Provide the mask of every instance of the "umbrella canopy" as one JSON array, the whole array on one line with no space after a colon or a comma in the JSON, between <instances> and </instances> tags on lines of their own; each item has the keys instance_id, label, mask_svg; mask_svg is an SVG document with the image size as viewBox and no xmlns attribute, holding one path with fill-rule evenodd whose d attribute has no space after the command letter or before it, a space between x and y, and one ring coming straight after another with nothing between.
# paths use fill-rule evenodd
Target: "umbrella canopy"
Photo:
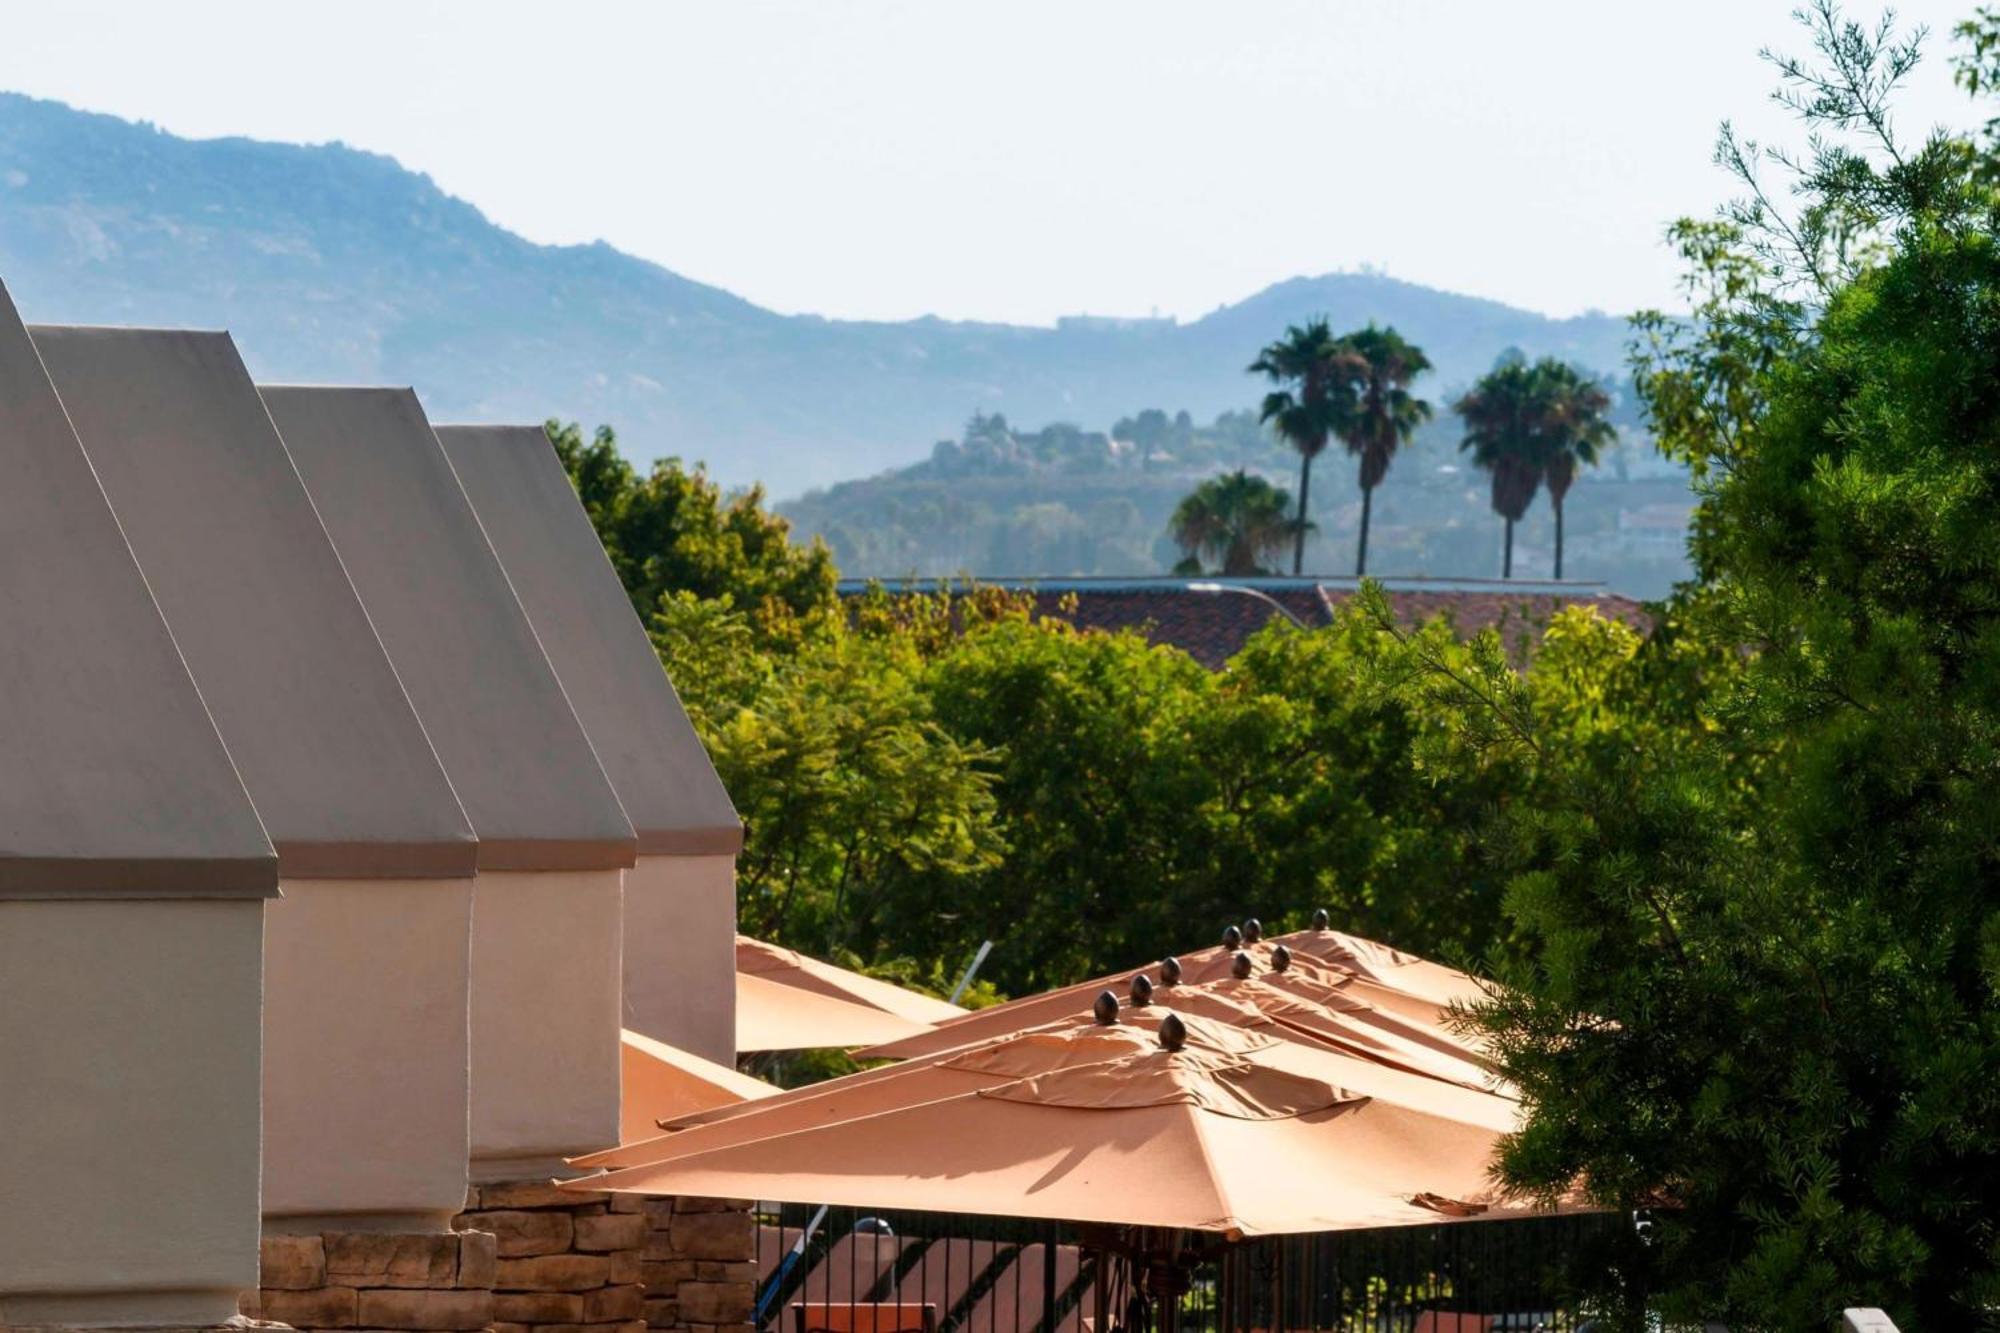
<instances>
[{"instance_id":1,"label":"umbrella canopy","mask_svg":"<svg viewBox=\"0 0 2000 1333\"><path fill-rule=\"evenodd\" d=\"M655 1135L659 1121L772 1096L779 1091L776 1086L626 1028L621 1034L621 1143Z\"/></svg>"},{"instance_id":2,"label":"umbrella canopy","mask_svg":"<svg viewBox=\"0 0 2000 1333\"><path fill-rule=\"evenodd\" d=\"M736 974L736 1047L739 1052L855 1047L898 1040L928 1031L927 1025L862 1003L776 981L760 974L740 972Z\"/></svg>"},{"instance_id":3,"label":"umbrella canopy","mask_svg":"<svg viewBox=\"0 0 2000 1333\"><path fill-rule=\"evenodd\" d=\"M1243 1052L1244 1034L1199 1028L1178 1048L1171 1031L1201 1023L1161 1018L1163 1040L1083 1063L1058 1060L1046 1072L1019 1074L1027 1048L1014 1043L958 1054L950 1064L1000 1080L968 1091L585 1179L592 1189L651 1194L704 1195L1192 1229L1242 1236L1437 1222L1501 1206L1487 1178L1499 1130L1420 1110L1267 1062L1271 1051ZM1072 1042L1104 1042L1080 1031Z\"/></svg>"},{"instance_id":4,"label":"umbrella canopy","mask_svg":"<svg viewBox=\"0 0 2000 1333\"><path fill-rule=\"evenodd\" d=\"M921 1024L932 1024L956 1018L969 1012L957 1005L740 934L736 938L736 971L857 1003Z\"/></svg>"},{"instance_id":5,"label":"umbrella canopy","mask_svg":"<svg viewBox=\"0 0 2000 1333\"><path fill-rule=\"evenodd\" d=\"M1231 978L1237 951L1249 954L1258 976L1270 971L1276 946L1283 944L1299 967L1316 966L1315 979L1336 988L1383 1020L1393 1017L1453 1041L1443 1019L1452 1003L1473 1002L1484 994L1476 980L1465 974L1345 933L1314 928L1270 939L1206 947L1178 957L1183 984L1200 984ZM1146 972L1159 981L1158 964L1150 964L971 1012L939 1023L935 1034L921 1034L859 1052L866 1058L906 1059L1068 1017L1087 1010L1095 995L1108 988L1125 995L1133 977ZM1398 989L1399 982L1420 990Z\"/></svg>"},{"instance_id":6,"label":"umbrella canopy","mask_svg":"<svg viewBox=\"0 0 2000 1333\"><path fill-rule=\"evenodd\" d=\"M1321 926L1288 933L1263 941L1269 945L1285 944L1296 957L1305 957L1350 971L1365 979L1440 1006L1477 1003L1486 996L1486 987L1470 974L1373 941Z\"/></svg>"},{"instance_id":7,"label":"umbrella canopy","mask_svg":"<svg viewBox=\"0 0 2000 1333\"><path fill-rule=\"evenodd\" d=\"M1123 1009L1113 1025L1081 1020L1037 1027L981 1046L950 1051L787 1091L754 1104L721 1107L680 1117L668 1132L635 1140L630 1133L619 1147L571 1160L573 1166L617 1168L642 1165L924 1103L1013 1080L1151 1051L1168 1010L1152 1007ZM1275 1021L1247 1008L1226 1018L1198 1016L1178 1009L1186 1034L1185 1050L1246 1060L1298 1076L1333 1083L1356 1093L1501 1133L1517 1126L1520 1107L1511 1100L1381 1064L1315 1042L1281 1038Z\"/></svg>"},{"instance_id":8,"label":"umbrella canopy","mask_svg":"<svg viewBox=\"0 0 2000 1333\"><path fill-rule=\"evenodd\" d=\"M1242 960L1247 976L1225 975L1218 980L1158 987L1157 1000L1172 1007L1234 1023L1246 1010L1273 1019L1291 1032L1302 1033L1334 1047L1420 1073L1482 1089L1493 1086L1494 1081L1480 1054L1448 1032L1380 1009L1356 996L1347 985L1348 975L1306 964L1257 974L1246 950ZM1034 1024L1077 1016L1090 1003L1077 987L1014 1006L1001 1006L861 1052L867 1058L904 1059L938 1053Z\"/></svg>"}]
</instances>

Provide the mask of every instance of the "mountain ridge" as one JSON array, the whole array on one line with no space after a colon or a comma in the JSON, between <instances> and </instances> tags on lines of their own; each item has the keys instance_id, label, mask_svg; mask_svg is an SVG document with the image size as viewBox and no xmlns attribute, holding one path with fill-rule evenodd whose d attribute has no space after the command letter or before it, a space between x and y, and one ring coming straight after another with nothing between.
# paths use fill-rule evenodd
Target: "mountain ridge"
<instances>
[{"instance_id":1,"label":"mountain ridge","mask_svg":"<svg viewBox=\"0 0 2000 1333\"><path fill-rule=\"evenodd\" d=\"M1067 420L1095 430L1141 407L1187 408L1201 417L1254 402L1260 388L1241 368L1286 324L1324 312L1340 326L1392 322L1427 348L1439 372L1425 386L1433 397L1469 380L1506 347L1562 355L1612 374L1622 365L1625 322L1601 313L1556 318L1365 272L1289 278L1191 321L1072 317L1051 328L941 318L872 322L777 312L601 242L546 246L514 234L392 157L339 143L295 146L247 138L185 139L149 124L0 92L0 274L30 319L76 323L180 324L231 329L260 379L413 383L437 420L561 419L613 423L637 460L672 454L705 461L728 484L761 480L782 496L918 461L976 411L1003 411L1019 422Z\"/></svg>"}]
</instances>

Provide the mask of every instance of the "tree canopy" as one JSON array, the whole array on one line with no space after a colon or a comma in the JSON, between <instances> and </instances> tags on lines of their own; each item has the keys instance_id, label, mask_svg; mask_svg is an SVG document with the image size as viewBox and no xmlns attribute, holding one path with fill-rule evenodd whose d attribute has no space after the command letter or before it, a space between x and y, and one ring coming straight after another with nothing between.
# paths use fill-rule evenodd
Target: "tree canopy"
<instances>
[{"instance_id":1,"label":"tree canopy","mask_svg":"<svg viewBox=\"0 0 2000 1333\"><path fill-rule=\"evenodd\" d=\"M1235 577L1266 573L1265 562L1280 552L1293 536L1296 519L1289 514L1290 496L1283 490L1241 469L1203 482L1177 505L1169 524L1173 539L1186 555L1176 573L1203 574L1202 558L1207 557L1215 573Z\"/></svg>"},{"instance_id":2,"label":"tree canopy","mask_svg":"<svg viewBox=\"0 0 2000 1333\"><path fill-rule=\"evenodd\" d=\"M1283 337L1266 346L1248 368L1249 373L1261 375L1278 386L1265 395L1258 414L1300 457L1300 472L1297 523L1294 536L1293 574L1302 572L1312 463L1334 438L1350 428L1354 415L1349 385L1362 366L1359 359L1334 336L1325 318L1288 327Z\"/></svg>"},{"instance_id":3,"label":"tree canopy","mask_svg":"<svg viewBox=\"0 0 2000 1333\"><path fill-rule=\"evenodd\" d=\"M779 607L800 616L832 606L836 574L830 553L820 541L803 547L790 542L789 524L766 510L761 486L726 497L701 467L684 468L674 459L662 460L642 475L620 455L613 428L601 425L587 442L579 426L550 421L547 431L641 617L650 616L669 592L728 599L750 612Z\"/></svg>"},{"instance_id":4,"label":"tree canopy","mask_svg":"<svg viewBox=\"0 0 2000 1333\"><path fill-rule=\"evenodd\" d=\"M1990 797L2000 665L2000 494L1993 407L2000 388L2000 267L1979 154L1943 136L1908 146L1890 133L1889 100L1917 49L1886 26L1864 29L1825 4L1806 12L1817 54L1777 61L1785 95L1814 133L1806 158L1753 153L1724 131L1721 159L1740 171L1747 195L1721 218L1676 229L1698 303L1694 320L1641 317L1637 381L1657 433L1704 478L1695 542L1700 578L1671 599L1653 636L1598 677L1582 713L1502 671L1476 678L1493 720L1478 734L1531 755L1547 796L1506 816L1513 983L1478 1015L1531 1112L1502 1160L1509 1181L1548 1193L1579 1186L1607 1205L1651 1210L1648 1232L1590 1277L1593 1296L1626 1327L1720 1321L1746 1328L1826 1329L1847 1305L1882 1305L1905 1330L1983 1326L2000 1300L2000 870ZM1764 187L1765 169L1795 173L1796 211Z\"/></svg>"},{"instance_id":5,"label":"tree canopy","mask_svg":"<svg viewBox=\"0 0 2000 1333\"><path fill-rule=\"evenodd\" d=\"M1410 442L1418 427L1431 418L1431 404L1409 392L1410 383L1432 367L1424 352L1391 329L1371 325L1345 336L1340 343L1355 358L1349 387L1354 401L1339 434L1350 452L1358 459L1363 502L1357 542L1356 577L1365 575L1374 488L1381 484L1397 451Z\"/></svg>"}]
</instances>

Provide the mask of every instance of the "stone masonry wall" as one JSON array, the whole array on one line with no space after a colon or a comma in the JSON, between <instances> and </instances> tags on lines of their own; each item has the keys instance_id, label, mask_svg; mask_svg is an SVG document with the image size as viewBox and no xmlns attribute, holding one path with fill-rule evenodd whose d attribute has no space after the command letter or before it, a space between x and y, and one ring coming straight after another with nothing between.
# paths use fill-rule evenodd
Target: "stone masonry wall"
<instances>
[{"instance_id":1,"label":"stone masonry wall","mask_svg":"<svg viewBox=\"0 0 2000 1333\"><path fill-rule=\"evenodd\" d=\"M680 1197L643 1199L643 1217L647 1224L643 1270L646 1323L654 1331L672 1330L676 1333L754 1333L752 1326L757 1275L754 1220L748 1201Z\"/></svg>"},{"instance_id":2,"label":"stone masonry wall","mask_svg":"<svg viewBox=\"0 0 2000 1333\"><path fill-rule=\"evenodd\" d=\"M518 1181L472 1186L466 1208L452 1223L466 1234L492 1233L496 1247L490 1327L497 1333L645 1333L645 1292L641 1285L642 1256L650 1228L638 1197L559 1190L544 1181Z\"/></svg>"},{"instance_id":3,"label":"stone masonry wall","mask_svg":"<svg viewBox=\"0 0 2000 1333\"><path fill-rule=\"evenodd\" d=\"M299 1330L397 1330L425 1333L483 1329L493 1321L496 1244L494 1235L471 1231L456 1234L331 1232L264 1237L260 1251L260 1290L245 1295L240 1304L244 1316L290 1325Z\"/></svg>"}]
</instances>

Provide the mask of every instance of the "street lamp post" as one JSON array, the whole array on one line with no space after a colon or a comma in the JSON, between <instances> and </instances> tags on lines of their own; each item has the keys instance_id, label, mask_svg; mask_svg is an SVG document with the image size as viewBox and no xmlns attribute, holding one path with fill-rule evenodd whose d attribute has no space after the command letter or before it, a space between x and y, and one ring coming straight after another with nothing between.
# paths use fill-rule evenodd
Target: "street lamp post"
<instances>
[{"instance_id":1,"label":"street lamp post","mask_svg":"<svg viewBox=\"0 0 2000 1333\"><path fill-rule=\"evenodd\" d=\"M1251 597L1268 605L1286 618L1297 628L1303 630L1309 629L1305 622L1276 599L1259 589L1250 586L1209 581L1196 581L1185 584L1187 591L1202 594L1234 594Z\"/></svg>"}]
</instances>

